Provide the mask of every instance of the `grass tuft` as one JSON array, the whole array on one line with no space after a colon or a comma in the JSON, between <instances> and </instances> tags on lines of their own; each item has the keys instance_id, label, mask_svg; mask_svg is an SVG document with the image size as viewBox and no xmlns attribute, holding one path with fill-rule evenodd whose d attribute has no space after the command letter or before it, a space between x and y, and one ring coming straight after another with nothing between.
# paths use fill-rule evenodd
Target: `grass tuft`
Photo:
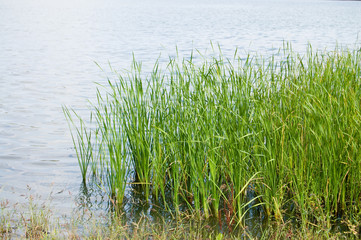
<instances>
[{"instance_id":1,"label":"grass tuft","mask_svg":"<svg viewBox=\"0 0 361 240\"><path fill-rule=\"evenodd\" d=\"M193 56L189 59L171 59L163 71L158 61L154 66L153 71L148 74L142 72L140 63L134 62L129 72L118 75L116 82L108 81L107 94L98 94L98 101L93 106L90 124L91 128L87 128L83 120L64 107L64 111L76 134L73 138L84 182L96 179L111 198L116 200L116 206L123 206L125 197L140 196L150 204L161 205L179 215L186 211L191 211L200 217L222 219L231 231L234 226L243 226L247 215L251 208L261 209L261 215L273 219L281 225L289 218L297 219L303 227L317 226L321 229L330 229L336 219L348 219L357 216L361 208L361 134L361 54L359 50L341 49L326 52L314 51L310 47L304 55L296 54L288 45L278 53L266 58L249 56L242 58L227 59L221 55L211 58L200 57L204 62L195 61ZM74 119L79 119L80 124L76 125Z\"/></svg>"}]
</instances>

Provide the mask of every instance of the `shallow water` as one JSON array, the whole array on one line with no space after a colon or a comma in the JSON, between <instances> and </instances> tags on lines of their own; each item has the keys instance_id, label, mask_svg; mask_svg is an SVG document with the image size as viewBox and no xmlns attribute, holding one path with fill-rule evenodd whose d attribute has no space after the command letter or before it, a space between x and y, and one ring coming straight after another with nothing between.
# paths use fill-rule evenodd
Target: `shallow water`
<instances>
[{"instance_id":1,"label":"shallow water","mask_svg":"<svg viewBox=\"0 0 361 240\"><path fill-rule=\"evenodd\" d=\"M71 211L75 197L81 188L81 178L67 123L62 111L63 104L73 108L83 116L87 115L88 99L94 100L96 86L93 82L106 83L106 76L109 72L108 62L116 69L129 68L133 52L137 60L142 61L145 69L150 68L160 55L160 61L167 60L168 55L174 56L176 45L180 54L187 56L193 48L204 52L210 48L210 42L219 43L225 55L231 57L236 46L241 54L251 51L266 55L282 46L283 41L290 41L296 51L305 51L307 44L311 43L313 48L332 49L336 44L353 47L361 30L361 2L353 1L315 1L287 0L267 1L263 0L251 1L240 0L210 1L166 1L84 0L73 1L69 0L18 0L8 1L2 0L0 6L0 200L6 198L15 202L24 199L23 195L29 193L27 185L31 188L30 193L40 195L46 198L52 192L53 206L63 212ZM94 61L104 68L104 72L99 69Z\"/></svg>"}]
</instances>

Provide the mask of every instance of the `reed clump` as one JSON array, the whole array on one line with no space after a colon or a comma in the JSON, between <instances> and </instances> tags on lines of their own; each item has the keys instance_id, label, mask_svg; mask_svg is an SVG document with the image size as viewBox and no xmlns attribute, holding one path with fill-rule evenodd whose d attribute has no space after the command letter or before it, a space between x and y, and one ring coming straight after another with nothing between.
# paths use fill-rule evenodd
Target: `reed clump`
<instances>
[{"instance_id":1,"label":"reed clump","mask_svg":"<svg viewBox=\"0 0 361 240\"><path fill-rule=\"evenodd\" d=\"M211 58L170 59L163 71L157 62L150 74L144 74L139 63L134 61L131 71L119 75L116 81L109 81L107 94L98 94L98 101L93 106L89 128L80 118L80 124L76 123L77 115L65 107L65 113L75 130L73 137L84 182L96 179L120 208L126 199L136 195L131 193L136 191L150 202L163 205L174 213L190 210L203 216L221 218L231 226L242 224L248 209L257 205L263 215L283 222L285 218L294 218L302 224L329 228L334 219L359 218L361 207L361 54L360 50L338 49L331 51L314 51L310 46L304 55L294 53L289 46L266 58L249 55L243 58L237 57L226 59L221 55Z\"/></svg>"}]
</instances>

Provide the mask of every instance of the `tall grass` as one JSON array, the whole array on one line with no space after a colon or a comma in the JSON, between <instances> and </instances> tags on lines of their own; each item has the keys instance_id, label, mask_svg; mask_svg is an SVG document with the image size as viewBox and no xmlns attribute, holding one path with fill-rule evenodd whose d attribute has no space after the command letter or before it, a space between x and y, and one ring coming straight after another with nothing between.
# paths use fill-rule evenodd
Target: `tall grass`
<instances>
[{"instance_id":1,"label":"tall grass","mask_svg":"<svg viewBox=\"0 0 361 240\"><path fill-rule=\"evenodd\" d=\"M199 62L192 57L188 59L171 59L163 71L157 62L152 72L145 76L141 69L141 64L134 61L132 69L128 73L120 74L115 82L109 81L108 93L103 95L98 92L98 102L94 104L92 116L95 128L87 128L80 118L80 125L75 122L78 117L65 108L66 115L75 128L74 141L84 181L89 181L88 170L108 189L108 193L121 205L127 190L137 189L149 201L162 201L167 206L173 206L176 212L188 209L205 216L224 217L229 224L241 223L249 206L261 202L264 215L283 221L285 214L290 214L301 220L303 224L330 224L333 218L350 216L361 211L361 134L361 54L359 50L336 49L328 52L314 51L310 48L303 56L286 47L277 54L265 58L249 55L245 58L224 59L222 55Z\"/></svg>"}]
</instances>

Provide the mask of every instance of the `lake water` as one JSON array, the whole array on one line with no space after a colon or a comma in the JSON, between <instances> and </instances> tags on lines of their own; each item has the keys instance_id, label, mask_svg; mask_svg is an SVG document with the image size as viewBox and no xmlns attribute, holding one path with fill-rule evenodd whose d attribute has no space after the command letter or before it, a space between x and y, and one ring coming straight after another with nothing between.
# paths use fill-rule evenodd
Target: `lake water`
<instances>
[{"instance_id":1,"label":"lake water","mask_svg":"<svg viewBox=\"0 0 361 240\"><path fill-rule=\"evenodd\" d=\"M67 123L62 111L62 105L74 108L83 115L87 115L88 99L94 99L96 86L94 82L105 83L108 62L116 69L129 68L133 52L137 60L142 61L145 68L150 68L161 52L161 61L175 54L176 45L180 54L187 55L193 48L203 52L210 48L210 41L221 46L224 54L231 57L236 47L242 52L255 51L260 54L267 54L282 46L283 41L290 41L296 51L305 51L307 44L311 43L314 48L333 49L336 44L353 47L357 40L361 30L361 1L335 1L259 0L253 1L237 0L192 0L159 1L143 0L0 0L0 200L22 201L23 195L29 193L27 186L31 188L31 193L40 195L46 198L52 192L54 208L65 212L70 211L81 186L81 178ZM104 73L99 69L94 61L104 68Z\"/></svg>"}]
</instances>

